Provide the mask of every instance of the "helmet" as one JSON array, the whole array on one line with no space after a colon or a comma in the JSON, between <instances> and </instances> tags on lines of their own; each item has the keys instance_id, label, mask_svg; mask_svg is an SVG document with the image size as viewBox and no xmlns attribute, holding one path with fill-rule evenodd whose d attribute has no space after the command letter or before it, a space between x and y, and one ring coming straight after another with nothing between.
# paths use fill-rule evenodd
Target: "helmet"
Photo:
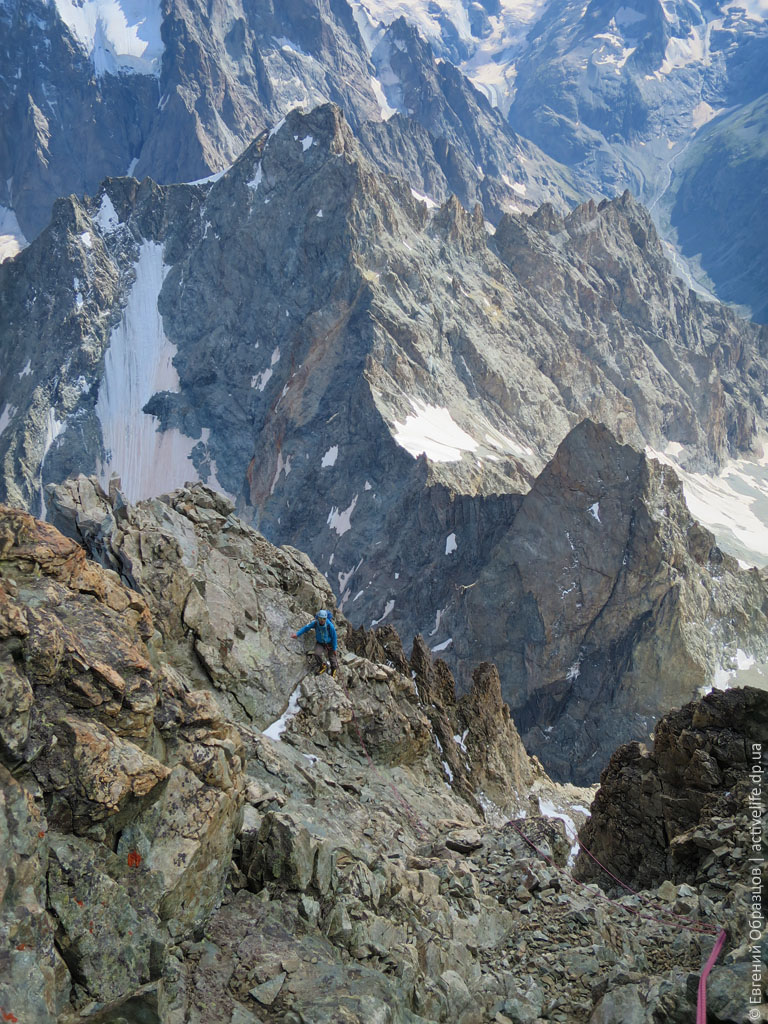
<instances>
[{"instance_id":1,"label":"helmet","mask_svg":"<svg viewBox=\"0 0 768 1024\"><path fill-rule=\"evenodd\" d=\"M324 620L328 618L328 612L325 610L319 610L316 615L317 619Z\"/></svg>"}]
</instances>

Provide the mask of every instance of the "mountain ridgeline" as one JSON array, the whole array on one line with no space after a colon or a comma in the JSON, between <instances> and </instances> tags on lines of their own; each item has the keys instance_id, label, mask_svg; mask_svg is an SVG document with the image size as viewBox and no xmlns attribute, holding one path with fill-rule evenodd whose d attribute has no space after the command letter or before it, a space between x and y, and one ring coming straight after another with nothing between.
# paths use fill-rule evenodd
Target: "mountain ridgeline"
<instances>
[{"instance_id":1,"label":"mountain ridgeline","mask_svg":"<svg viewBox=\"0 0 768 1024\"><path fill-rule=\"evenodd\" d=\"M296 543L320 566L350 620L424 635L467 687L476 663L492 657L500 666L502 688L532 748L558 777L593 781L616 743L649 732L657 715L711 683L725 651L765 657L764 573L741 571L689 517L676 476L637 452L673 442L687 446L693 465L710 468L754 446L768 381L768 332L699 297L672 275L649 215L626 194L610 202L583 204L564 217L547 204L531 215L505 214L493 234L478 207L469 213L454 197L434 209L399 178L382 175L363 152L338 107L330 105L294 114L253 143L226 174L204 184L167 186L129 178L109 179L91 200L60 199L48 229L13 261L0 265L0 343L7 372L0 384L2 496L37 513L45 507L42 488L77 473L118 474L128 500L153 496L198 476L231 497L240 513L274 541ZM611 728L597 726L609 707Z\"/></svg>"},{"instance_id":2,"label":"mountain ridgeline","mask_svg":"<svg viewBox=\"0 0 768 1024\"><path fill-rule=\"evenodd\" d=\"M764 8L753 0L693 5L680 0L646 0L631 7L608 0L527 4L370 0L296 0L290 4L221 2L214 18L188 0L144 0L107 11L57 0L5 0L0 6L0 257L35 237L48 222L52 205L60 195L95 193L104 177L135 173L165 183L196 180L229 167L261 131L270 128L297 106L307 110L330 101L341 106L360 144L381 172L399 175L440 203L453 193L470 209L478 200L494 225L505 212L530 212L548 200L563 213L579 199L630 192L653 210L666 244L675 246L688 259L684 271L720 297L764 320L766 272L761 243L765 230L765 109L768 32Z\"/></svg>"}]
</instances>

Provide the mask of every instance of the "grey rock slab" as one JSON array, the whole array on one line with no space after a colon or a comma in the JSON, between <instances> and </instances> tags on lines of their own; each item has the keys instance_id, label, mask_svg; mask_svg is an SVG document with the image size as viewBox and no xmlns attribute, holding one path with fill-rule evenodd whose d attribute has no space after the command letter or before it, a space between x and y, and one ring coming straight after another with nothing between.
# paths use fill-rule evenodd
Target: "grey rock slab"
<instances>
[{"instance_id":1,"label":"grey rock slab","mask_svg":"<svg viewBox=\"0 0 768 1024\"><path fill-rule=\"evenodd\" d=\"M632 984L626 984L610 991L602 998L589 1018L589 1024L646 1024L653 1019L647 1010L641 994L640 986Z\"/></svg>"},{"instance_id":2,"label":"grey rock slab","mask_svg":"<svg viewBox=\"0 0 768 1024\"><path fill-rule=\"evenodd\" d=\"M285 981L287 976L286 972L283 972L251 989L249 993L256 1001L265 1006L271 1006L279 994Z\"/></svg>"}]
</instances>

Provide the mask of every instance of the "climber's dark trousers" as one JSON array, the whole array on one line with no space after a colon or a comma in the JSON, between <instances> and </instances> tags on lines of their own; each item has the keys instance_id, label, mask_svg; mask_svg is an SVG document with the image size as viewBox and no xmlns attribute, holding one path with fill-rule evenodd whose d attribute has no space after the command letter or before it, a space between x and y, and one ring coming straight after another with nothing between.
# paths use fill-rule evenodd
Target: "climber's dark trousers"
<instances>
[{"instance_id":1,"label":"climber's dark trousers","mask_svg":"<svg viewBox=\"0 0 768 1024\"><path fill-rule=\"evenodd\" d=\"M338 664L337 655L330 644L326 644L316 643L314 651L314 655L316 659L316 664L317 670L320 670L327 661L329 662L333 671L338 670Z\"/></svg>"}]
</instances>

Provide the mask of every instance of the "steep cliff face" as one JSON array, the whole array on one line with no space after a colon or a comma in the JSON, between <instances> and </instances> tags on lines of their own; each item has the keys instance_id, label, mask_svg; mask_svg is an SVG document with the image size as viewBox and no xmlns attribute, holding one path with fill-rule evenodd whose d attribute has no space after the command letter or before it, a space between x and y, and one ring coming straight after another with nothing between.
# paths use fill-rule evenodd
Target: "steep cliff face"
<instances>
[{"instance_id":1,"label":"steep cliff face","mask_svg":"<svg viewBox=\"0 0 768 1024\"><path fill-rule=\"evenodd\" d=\"M101 562L89 561L77 543L19 510L0 510L0 834L6 854L0 866L0 1006L4 1015L43 1024L148 1019L164 1024L272 1024L296 1018L336 1024L340 1007L350 1024L386 1018L398 1024L623 1020L628 1004L639 1022L688 1017L698 970L711 945L715 922L740 936L744 915L729 890L738 873L726 863L696 891L664 883L696 921L683 930L669 914L637 915L638 902L655 894L598 903L597 887L579 887L565 864L591 793L554 785L520 743L492 665L479 666L471 693L457 701L448 669L417 639L409 660L392 628L352 632L337 611L342 667L337 678L313 675L292 632L332 598L323 578L298 550L274 548L232 513L232 504L199 484L132 507L114 486L110 496L82 477L54 494L59 519ZM716 757L726 783L739 767L739 751L719 743ZM744 951L733 950L722 976L722 991L732 993ZM755 691L749 713L759 731L766 701ZM698 710L692 728L718 727ZM602 795L598 813L611 815L611 795ZM670 799L680 779L669 776L664 784ZM727 716L728 710L708 699L705 707ZM690 710L678 714L686 736ZM709 998L717 1009L721 978Z\"/></svg>"},{"instance_id":2,"label":"steep cliff face","mask_svg":"<svg viewBox=\"0 0 768 1024\"><path fill-rule=\"evenodd\" d=\"M363 155L337 108L326 106L265 133L221 179L208 185L163 187L130 179L112 179L92 202L62 201L46 234L0 271L3 354L9 370L0 384L4 494L14 503L40 510L40 486L78 472L118 473L128 499L151 496L199 476L233 497L239 510L274 540L292 542L309 551L353 621L374 625L386 620L444 650L467 684L472 670L470 619L448 613L479 578L496 581L467 592L490 624L500 603L516 617L524 597L513 576L494 578L494 553L517 521L522 493L537 479L564 437L585 416L606 423L623 443L686 443L692 460L710 463L753 444L768 375L765 332L694 296L672 278L649 218L630 198L580 207L563 220L550 206L531 217L506 217L491 237L478 210L469 215L454 198L432 213L399 179L381 177ZM528 728L553 724L525 701L563 678L579 657L580 639L564 646L560 652L534 684L491 638L504 692ZM626 455L624 471L603 485L590 464L609 458L607 434L582 430L578 490L589 480L597 502L610 488L624 507L621 534L629 523L626 494L643 492L644 460ZM716 658L710 649L676 682L673 702L712 678ZM564 511L550 472L546 516L583 516L584 509ZM650 717L661 687L643 682L652 695L633 711ZM555 540L548 558L556 575L567 562ZM736 627L727 642L751 633Z\"/></svg>"},{"instance_id":3,"label":"steep cliff face","mask_svg":"<svg viewBox=\"0 0 768 1024\"><path fill-rule=\"evenodd\" d=\"M504 691L528 745L559 777L594 778L594 768L624 736L649 733L660 709L683 703L707 683L724 650L749 649L765 658L766 574L755 570L744 572L715 546L713 537L688 515L679 481L671 470L616 442L605 428L586 423L572 431L534 485L472 586L460 591L445 610L441 624L453 637L453 657L465 666L482 652L498 664Z\"/></svg>"},{"instance_id":4,"label":"steep cliff face","mask_svg":"<svg viewBox=\"0 0 768 1024\"><path fill-rule=\"evenodd\" d=\"M61 195L95 193L104 177L129 173L166 182L197 180L232 163L259 132L296 106L310 107L331 100L341 103L353 123L381 117L370 79L372 69L347 5L301 0L286 6L223 4L213 17L183 0L164 5L148 0L108 12L61 3L13 0L0 8L3 130L1 203L14 209L25 235L31 239L46 225L53 201Z\"/></svg>"}]
</instances>

